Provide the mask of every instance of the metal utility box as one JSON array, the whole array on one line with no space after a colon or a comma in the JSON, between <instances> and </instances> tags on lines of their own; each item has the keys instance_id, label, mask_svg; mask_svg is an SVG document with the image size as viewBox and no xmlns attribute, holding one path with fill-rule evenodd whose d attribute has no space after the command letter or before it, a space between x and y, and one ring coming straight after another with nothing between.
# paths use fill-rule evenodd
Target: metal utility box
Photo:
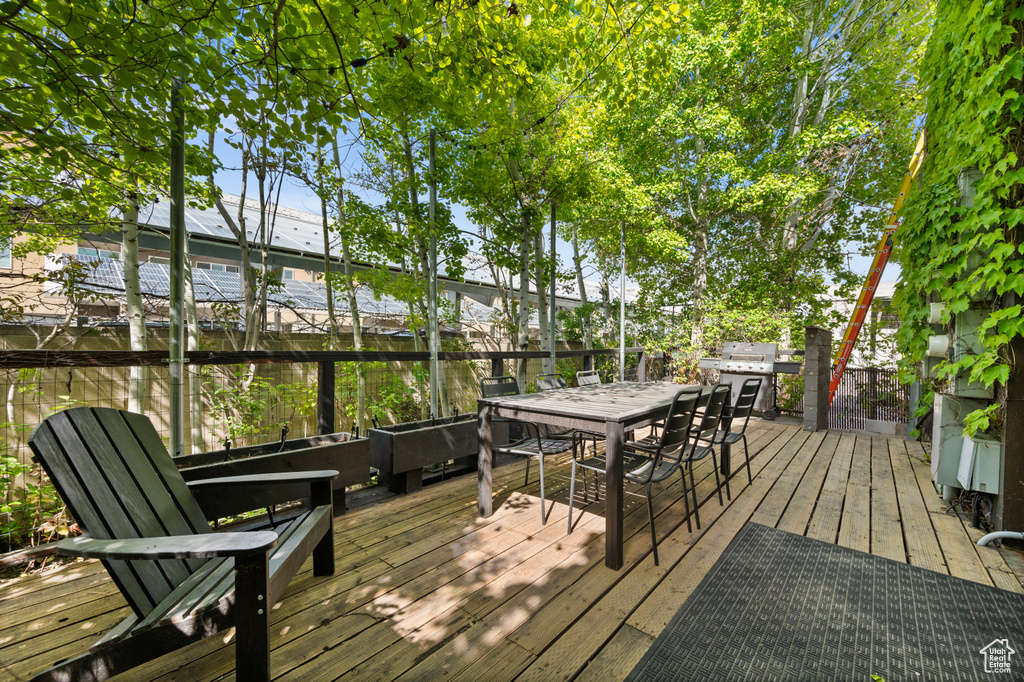
<instances>
[{"instance_id":1,"label":"metal utility box","mask_svg":"<svg viewBox=\"0 0 1024 682\"><path fill-rule=\"evenodd\" d=\"M1000 480L1001 442L981 437L974 439L966 436L963 441L957 479L963 489L990 493L998 495L1001 491Z\"/></svg>"},{"instance_id":2,"label":"metal utility box","mask_svg":"<svg viewBox=\"0 0 1024 682\"><path fill-rule=\"evenodd\" d=\"M964 441L963 432L963 418L972 411L985 407L987 402L941 394L936 394L934 402L931 468L932 479L937 486L961 487L958 477L961 455Z\"/></svg>"},{"instance_id":3,"label":"metal utility box","mask_svg":"<svg viewBox=\"0 0 1024 682\"><path fill-rule=\"evenodd\" d=\"M953 342L953 361L957 362L967 355L978 355L983 351L979 334L979 328L987 316L987 312L976 309L968 309L955 315L955 334ZM992 387L985 387L982 383L969 381L967 372L956 375L954 382L954 395L963 398L994 399L994 392Z\"/></svg>"}]
</instances>

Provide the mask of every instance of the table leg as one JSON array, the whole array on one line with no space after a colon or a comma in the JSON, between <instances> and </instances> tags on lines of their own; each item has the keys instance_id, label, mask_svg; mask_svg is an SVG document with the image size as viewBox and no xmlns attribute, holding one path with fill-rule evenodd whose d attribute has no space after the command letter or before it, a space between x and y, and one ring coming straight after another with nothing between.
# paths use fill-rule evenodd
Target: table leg
<instances>
[{"instance_id":1,"label":"table leg","mask_svg":"<svg viewBox=\"0 0 1024 682\"><path fill-rule=\"evenodd\" d=\"M613 569L620 569L623 564L623 452L624 432L622 424L617 422L606 422L606 566Z\"/></svg>"},{"instance_id":2,"label":"table leg","mask_svg":"<svg viewBox=\"0 0 1024 682\"><path fill-rule=\"evenodd\" d=\"M492 505L492 470L493 460L492 437L492 421L489 407L479 407L478 412L478 512L481 517L489 517L493 514Z\"/></svg>"}]
</instances>

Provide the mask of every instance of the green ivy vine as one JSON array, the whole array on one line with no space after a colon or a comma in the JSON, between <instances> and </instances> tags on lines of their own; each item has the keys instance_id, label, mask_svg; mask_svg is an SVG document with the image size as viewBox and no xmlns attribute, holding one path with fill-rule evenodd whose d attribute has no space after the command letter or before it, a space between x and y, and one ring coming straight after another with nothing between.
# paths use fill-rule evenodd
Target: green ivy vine
<instances>
[{"instance_id":1,"label":"green ivy vine","mask_svg":"<svg viewBox=\"0 0 1024 682\"><path fill-rule=\"evenodd\" d=\"M1017 0L975 0L969 3L939 0L933 33L922 65L921 80L928 85L926 116L927 146L921 176L904 209L904 222L896 237L897 254L904 272L895 299L903 325L897 335L904 357L901 367L904 379L921 378L930 390L959 373L996 390L999 397L1013 365L1009 345L1024 335L1024 246L1021 226L1024 221L1024 32L1024 4ZM980 351L938 363L933 379L920 377L920 363L926 356L928 337L936 332L928 323L929 303L941 301L946 305L942 320L952 330L954 316L974 306L989 313L979 329ZM965 424L967 433L998 427L1001 416L1000 401L967 417ZM973 183L974 203L963 199L962 188ZM924 414L930 401L931 391L926 391L918 415Z\"/></svg>"}]
</instances>

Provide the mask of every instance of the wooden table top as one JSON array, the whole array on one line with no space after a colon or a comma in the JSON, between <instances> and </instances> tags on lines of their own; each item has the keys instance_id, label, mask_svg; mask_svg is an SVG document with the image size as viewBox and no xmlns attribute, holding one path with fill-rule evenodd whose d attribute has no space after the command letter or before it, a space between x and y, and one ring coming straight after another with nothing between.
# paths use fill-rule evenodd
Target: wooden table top
<instances>
[{"instance_id":1,"label":"wooden table top","mask_svg":"<svg viewBox=\"0 0 1024 682\"><path fill-rule=\"evenodd\" d=\"M614 422L624 422L646 415L659 408L667 408L676 394L688 386L658 382L647 383L620 382L615 383L554 390L543 392L480 399L478 404L501 408L509 408L517 412L568 417L591 421Z\"/></svg>"}]
</instances>

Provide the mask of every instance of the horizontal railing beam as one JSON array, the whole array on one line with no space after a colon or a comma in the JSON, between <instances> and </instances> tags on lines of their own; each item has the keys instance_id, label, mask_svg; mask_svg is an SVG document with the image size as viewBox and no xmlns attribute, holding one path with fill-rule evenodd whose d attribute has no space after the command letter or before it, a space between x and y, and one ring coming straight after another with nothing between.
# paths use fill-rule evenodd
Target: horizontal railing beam
<instances>
[{"instance_id":1,"label":"horizontal railing beam","mask_svg":"<svg viewBox=\"0 0 1024 682\"><path fill-rule=\"evenodd\" d=\"M190 351L185 354L186 362L195 365L216 365L249 363L262 364L266 363L428 361L430 357L429 352L401 351ZM168 353L164 351L100 351L0 350L0 369L42 368L51 367L85 367L158 366L167 364ZM438 358L445 361L476 360L539 359L550 357L545 351L468 351L464 352L438 352ZM619 349L574 349L556 351L557 358L616 355ZM626 348L627 353L643 352L643 347Z\"/></svg>"}]
</instances>

